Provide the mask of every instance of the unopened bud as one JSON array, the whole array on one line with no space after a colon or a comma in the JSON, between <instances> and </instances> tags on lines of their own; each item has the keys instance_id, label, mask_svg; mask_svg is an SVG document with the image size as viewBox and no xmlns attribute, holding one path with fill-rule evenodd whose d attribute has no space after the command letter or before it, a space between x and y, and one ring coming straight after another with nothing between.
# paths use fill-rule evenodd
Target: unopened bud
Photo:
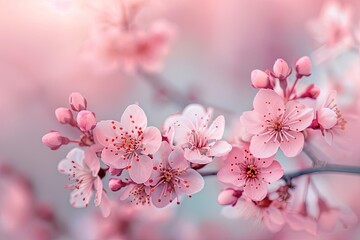
<instances>
[{"instance_id":1,"label":"unopened bud","mask_svg":"<svg viewBox=\"0 0 360 240\"><path fill-rule=\"evenodd\" d=\"M71 94L69 98L69 103L71 107L74 111L77 111L86 110L87 106L87 102L85 98L79 93L77 92L75 92Z\"/></svg>"},{"instance_id":2,"label":"unopened bud","mask_svg":"<svg viewBox=\"0 0 360 240\"><path fill-rule=\"evenodd\" d=\"M55 150L59 148L63 145L68 144L70 140L67 138L61 135L60 134L60 133L56 131L53 131L46 134L42 137L42 141L44 145L48 146L50 149Z\"/></svg>"},{"instance_id":3,"label":"unopened bud","mask_svg":"<svg viewBox=\"0 0 360 240\"><path fill-rule=\"evenodd\" d=\"M86 131L88 131L94 128L96 124L96 119L94 113L86 110L83 110L79 112L77 116L77 122L80 129L85 132Z\"/></svg>"},{"instance_id":4,"label":"unopened bud","mask_svg":"<svg viewBox=\"0 0 360 240\"><path fill-rule=\"evenodd\" d=\"M121 189L123 187L129 184L125 182L124 182L120 179L115 178L111 178L110 180L109 178L109 188L113 191L117 191Z\"/></svg>"},{"instance_id":5,"label":"unopened bud","mask_svg":"<svg viewBox=\"0 0 360 240\"><path fill-rule=\"evenodd\" d=\"M218 203L221 205L230 205L234 206L236 204L238 200L242 195L242 191L233 189L231 188L226 188L221 191L218 197Z\"/></svg>"},{"instance_id":6,"label":"unopened bud","mask_svg":"<svg viewBox=\"0 0 360 240\"><path fill-rule=\"evenodd\" d=\"M309 57L307 56L305 56L301 58L296 62L296 70L298 77L306 76L310 76L311 74L311 61Z\"/></svg>"},{"instance_id":7,"label":"unopened bud","mask_svg":"<svg viewBox=\"0 0 360 240\"><path fill-rule=\"evenodd\" d=\"M256 69L251 72L251 79L253 87L258 88L267 88L269 86L270 80L268 74L263 71Z\"/></svg>"},{"instance_id":8,"label":"unopened bud","mask_svg":"<svg viewBox=\"0 0 360 240\"><path fill-rule=\"evenodd\" d=\"M73 115L70 109L64 108L60 107L62 108L58 108L55 110L55 114L58 121L63 124L67 124L72 122L74 121L73 116Z\"/></svg>"},{"instance_id":9,"label":"unopened bud","mask_svg":"<svg viewBox=\"0 0 360 240\"><path fill-rule=\"evenodd\" d=\"M277 59L273 67L273 70L274 76L280 79L284 79L288 77L290 75L291 71L291 70L286 62L282 59Z\"/></svg>"},{"instance_id":10,"label":"unopened bud","mask_svg":"<svg viewBox=\"0 0 360 240\"><path fill-rule=\"evenodd\" d=\"M110 175L115 176L120 176L123 170L124 169L117 169L110 167L109 170Z\"/></svg>"}]
</instances>

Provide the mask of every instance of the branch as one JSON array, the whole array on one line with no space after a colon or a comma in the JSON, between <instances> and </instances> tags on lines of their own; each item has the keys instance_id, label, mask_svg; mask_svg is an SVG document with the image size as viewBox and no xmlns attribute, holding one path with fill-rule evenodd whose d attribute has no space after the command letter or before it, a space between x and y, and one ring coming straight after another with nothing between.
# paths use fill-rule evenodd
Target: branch
<instances>
[{"instance_id":1,"label":"branch","mask_svg":"<svg viewBox=\"0 0 360 240\"><path fill-rule=\"evenodd\" d=\"M283 175L282 179L287 182L289 182L293 179L304 175L316 173L343 173L356 174L360 174L360 167L358 166L352 166L333 164L327 164L327 165L320 167L316 167L299 170L292 173L288 173Z\"/></svg>"},{"instance_id":2,"label":"branch","mask_svg":"<svg viewBox=\"0 0 360 240\"><path fill-rule=\"evenodd\" d=\"M295 178L305 175L317 173L340 173L359 174L360 176L360 167L358 166L336 165L338 164L327 164L327 165L320 167L316 167L299 170L292 173L288 173L283 175L282 179L286 182L288 183L292 181ZM217 174L216 170L211 172L206 172L200 173L203 177L216 175Z\"/></svg>"}]
</instances>

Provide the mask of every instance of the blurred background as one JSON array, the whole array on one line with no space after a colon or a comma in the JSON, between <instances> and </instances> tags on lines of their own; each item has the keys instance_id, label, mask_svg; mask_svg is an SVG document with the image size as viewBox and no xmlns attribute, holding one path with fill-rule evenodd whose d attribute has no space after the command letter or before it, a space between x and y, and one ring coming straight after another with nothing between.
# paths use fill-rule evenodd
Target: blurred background
<instances>
[{"instance_id":1,"label":"blurred background","mask_svg":"<svg viewBox=\"0 0 360 240\"><path fill-rule=\"evenodd\" d=\"M91 206L86 209L74 209L69 203L69 191L63 187L67 179L57 171L57 163L65 157L71 146L65 146L57 151L51 151L41 143L41 137L52 129L70 136L75 133L57 122L53 111L58 107L68 107L68 95L73 92L81 92L88 99L88 108L96 113L97 120L119 119L126 106L138 102L147 114L149 125L161 128L163 120L170 114L181 111L188 102L197 102L215 109L215 114L225 114L228 133L243 111L251 109L256 90L251 86L250 75L253 69L271 69L276 58L284 58L292 67L298 58L307 55L313 59L313 74L305 81L314 83L324 89L337 89L339 93L338 100L350 117L351 121L349 138L344 143L349 147L330 156L328 150L321 147L316 150L322 160L345 164L360 165L358 144L360 129L356 118L360 109L358 98L360 83L359 45L352 43L328 43L326 39L328 29L322 23L322 11L329 1L313 0L292 1L282 0L223 1L211 0L145 0L136 18L137 25L145 28L158 19L167 19L174 27L174 34L168 54L163 60L163 67L149 78L115 67L109 68L106 62L96 55L88 54L94 45L90 44L102 22L100 15L105 8L109 10L108 14L117 14L115 0L0 0L0 156L1 167L0 174L0 239L110 239L106 237L96 237L96 229L112 227L98 216L98 210ZM301 232L295 232L286 228L279 233L272 234L258 223L243 219L227 219L221 213L222 207L217 204L217 196L222 186L214 177L208 177L203 191L166 211L149 210L138 213L120 207L118 217L111 216L112 222L125 229L128 224L132 226L128 237L116 237L112 239L341 239L360 239L360 227L356 226L338 234L314 236ZM360 193L360 176L336 175L316 176L325 196L352 209L355 213L360 214L360 206L356 198ZM350 30L360 39L360 0L337 1L343 12L349 11ZM291 160L279 155L279 159L286 170L294 169ZM21 222L23 215L36 210L37 219ZM165 94L169 88L177 94Z\"/></svg>"}]
</instances>

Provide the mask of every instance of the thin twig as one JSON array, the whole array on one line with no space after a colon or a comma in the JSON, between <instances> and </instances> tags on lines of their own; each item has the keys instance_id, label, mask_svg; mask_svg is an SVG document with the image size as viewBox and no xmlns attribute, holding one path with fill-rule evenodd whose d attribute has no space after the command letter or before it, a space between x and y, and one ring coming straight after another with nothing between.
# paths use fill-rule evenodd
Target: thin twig
<instances>
[{"instance_id":1,"label":"thin twig","mask_svg":"<svg viewBox=\"0 0 360 240\"><path fill-rule=\"evenodd\" d=\"M282 178L285 182L290 182L295 178L305 175L317 173L340 173L359 174L360 176L360 167L358 166L352 166L333 164L327 164L327 165L319 167L308 168L299 170L291 173L284 174ZM215 171L210 171L212 172L207 172L199 173L203 176L213 176L217 174L217 172Z\"/></svg>"}]
</instances>

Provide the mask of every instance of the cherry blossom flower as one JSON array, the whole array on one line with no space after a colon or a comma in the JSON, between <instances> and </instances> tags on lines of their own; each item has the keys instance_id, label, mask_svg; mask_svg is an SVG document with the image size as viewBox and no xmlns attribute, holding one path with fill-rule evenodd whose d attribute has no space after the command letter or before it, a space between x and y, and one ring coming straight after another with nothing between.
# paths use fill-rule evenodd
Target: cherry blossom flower
<instances>
[{"instance_id":1,"label":"cherry blossom flower","mask_svg":"<svg viewBox=\"0 0 360 240\"><path fill-rule=\"evenodd\" d=\"M184 157L184 150L180 147L171 148L170 144L165 141L163 141L159 150L154 155L154 162L155 160L154 170L150 178L146 184L151 186L151 199L154 206L159 207L164 207L176 199L178 204L180 203L180 197L183 195L190 195L199 192L204 186L204 181L202 176L195 170L190 168L190 164Z\"/></svg>"},{"instance_id":2,"label":"cherry blossom flower","mask_svg":"<svg viewBox=\"0 0 360 240\"><path fill-rule=\"evenodd\" d=\"M315 53L315 58L317 62L321 62L334 57L350 48L353 44L353 39L351 35L352 21L352 11L349 6L342 6L339 2L335 1L327 1L324 5L317 20L314 20L309 23L309 27L312 34L316 41L322 45Z\"/></svg>"},{"instance_id":3,"label":"cherry blossom flower","mask_svg":"<svg viewBox=\"0 0 360 240\"><path fill-rule=\"evenodd\" d=\"M267 194L267 185L272 182L279 180L283 174L283 170L278 162L272 159L274 157L266 158L255 158L250 152L248 146L243 149L234 146L227 158L227 163L217 174L219 181L239 187L244 187L244 194L251 199L255 201L259 201L265 198Z\"/></svg>"},{"instance_id":4,"label":"cherry blossom flower","mask_svg":"<svg viewBox=\"0 0 360 240\"><path fill-rule=\"evenodd\" d=\"M133 182L129 182L126 186L122 187L119 191L120 196L120 200L125 201L123 200L130 199L131 204L132 203L133 203L137 205L150 205L150 187L142 183L143 184L138 184Z\"/></svg>"},{"instance_id":5,"label":"cherry blossom flower","mask_svg":"<svg viewBox=\"0 0 360 240\"><path fill-rule=\"evenodd\" d=\"M271 200L267 197L260 201L253 201L250 199L243 196L239 199L238 203L234 206L228 206L224 208L222 212L226 217L233 218L252 219L255 221L260 221L268 229L272 232L276 232L280 231L283 227L285 223L282 213L278 208L273 205Z\"/></svg>"},{"instance_id":6,"label":"cherry blossom flower","mask_svg":"<svg viewBox=\"0 0 360 240\"><path fill-rule=\"evenodd\" d=\"M67 157L58 164L58 168L59 172L68 176L71 183L64 186L72 191L70 198L71 205L78 208L87 207L92 196L95 191L95 198L94 202L96 206L100 206L102 211L105 216L109 214L109 210L106 204L107 200L107 196L103 189L103 185L101 179L98 175L100 168L100 163L95 153L90 150L85 151L78 148L73 148L67 155Z\"/></svg>"},{"instance_id":7,"label":"cherry blossom flower","mask_svg":"<svg viewBox=\"0 0 360 240\"><path fill-rule=\"evenodd\" d=\"M332 145L334 136L340 135L345 128L347 122L344 117L339 110L338 106L335 102L336 96L336 91L331 91L326 97L325 101L322 102L318 108L316 115L317 117L317 121L324 136L326 141L330 145Z\"/></svg>"},{"instance_id":8,"label":"cherry blossom flower","mask_svg":"<svg viewBox=\"0 0 360 240\"><path fill-rule=\"evenodd\" d=\"M162 69L163 64L163 60L169 51L170 45L175 33L173 26L164 20L159 20L151 24L149 31L139 31L134 33L134 40L132 48L132 52L128 59L131 70L139 67L148 72L156 72Z\"/></svg>"},{"instance_id":9,"label":"cherry blossom flower","mask_svg":"<svg viewBox=\"0 0 360 240\"><path fill-rule=\"evenodd\" d=\"M332 231L334 231L337 225L342 225L342 227L346 229L347 228L352 225L356 224L358 220L357 217L352 211L334 207L329 206L324 199L320 198L318 198L318 202L319 212L317 219L318 226L319 230L327 232Z\"/></svg>"},{"instance_id":10,"label":"cherry blossom flower","mask_svg":"<svg viewBox=\"0 0 360 240\"><path fill-rule=\"evenodd\" d=\"M283 212L283 215L286 222L289 226L290 228L296 231L300 231L302 230L307 232L313 235L317 235L317 227L315 219L311 216L309 214L307 209L307 205L303 202L300 207L299 211L294 211L288 210Z\"/></svg>"},{"instance_id":11,"label":"cherry blossom flower","mask_svg":"<svg viewBox=\"0 0 360 240\"><path fill-rule=\"evenodd\" d=\"M220 157L226 155L231 149L231 145L225 141L220 140L223 136L225 124L225 120L222 115L217 117L209 127L209 122L212 115L212 110L210 109L205 110L201 105L191 104L186 107L181 115L175 115L166 120L165 126L166 125L174 128L174 134L173 136L174 144L182 147L185 151L184 155L187 160L193 163L204 164L210 163L213 157Z\"/></svg>"},{"instance_id":12,"label":"cherry blossom flower","mask_svg":"<svg viewBox=\"0 0 360 240\"><path fill-rule=\"evenodd\" d=\"M281 149L287 157L293 157L300 153L304 144L304 136L302 132L304 130L312 123L314 113L312 109L294 100L286 102L274 91L269 89L260 89L255 98L253 103L254 109L253 111L244 112L241 117L241 121L244 125L249 133L253 134L250 144L250 151L256 157L263 158L267 158L275 154L280 146Z\"/></svg>"},{"instance_id":13,"label":"cherry blossom flower","mask_svg":"<svg viewBox=\"0 0 360 240\"><path fill-rule=\"evenodd\" d=\"M97 140L104 148L102 151L101 157L104 163L115 169L124 169L129 170L130 178L137 183L143 183L149 179L153 168L153 160L147 155L153 154L160 148L162 138L160 131L154 127L147 127L147 118L143 110L137 105L134 104L127 107L122 116L120 122L111 120L99 122L94 130L94 135Z\"/></svg>"}]
</instances>

